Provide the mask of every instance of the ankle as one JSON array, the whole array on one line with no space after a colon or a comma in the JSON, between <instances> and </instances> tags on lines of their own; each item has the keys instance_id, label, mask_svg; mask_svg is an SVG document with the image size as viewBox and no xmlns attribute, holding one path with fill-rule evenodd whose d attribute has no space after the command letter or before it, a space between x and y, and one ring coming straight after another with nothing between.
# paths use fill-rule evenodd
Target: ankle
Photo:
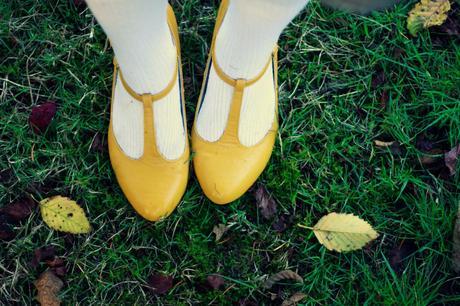
<instances>
[{"instance_id":1,"label":"ankle","mask_svg":"<svg viewBox=\"0 0 460 306\"><path fill-rule=\"evenodd\" d=\"M124 77L127 82L137 93L142 94L147 93L154 94L163 90L170 82L176 73L177 63L177 51L172 39L169 29L166 34L150 33L150 38L147 38L147 33L140 33L134 38L124 38L122 46L113 45L113 48L115 53ZM126 47L129 44L130 48Z\"/></svg>"}]
</instances>

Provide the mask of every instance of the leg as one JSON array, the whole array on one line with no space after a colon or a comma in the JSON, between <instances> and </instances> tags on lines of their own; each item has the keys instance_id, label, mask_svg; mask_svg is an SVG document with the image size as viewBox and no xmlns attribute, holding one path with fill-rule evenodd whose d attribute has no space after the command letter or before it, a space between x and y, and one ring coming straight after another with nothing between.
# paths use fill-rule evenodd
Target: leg
<instances>
[{"instance_id":1,"label":"leg","mask_svg":"<svg viewBox=\"0 0 460 306\"><path fill-rule=\"evenodd\" d=\"M263 70L280 35L283 30L308 2L308 0L230 0L229 7L216 39L215 53L217 62L226 74L233 78L252 79ZM246 89L241 112L239 135L240 142L247 146L255 145L264 137L272 125L275 109L276 96L272 85L273 80L271 74L266 74L260 81ZM211 70L209 77L209 87L199 115L196 126L199 135L209 141L216 141L223 133L226 126L233 90Z\"/></svg>"},{"instance_id":2,"label":"leg","mask_svg":"<svg viewBox=\"0 0 460 306\"><path fill-rule=\"evenodd\" d=\"M167 22L167 0L87 0L88 5L109 38L124 77L131 88L139 94L148 93L158 93L166 87L176 73L177 52ZM134 101L122 86L118 86L114 96L113 111L113 123L115 135L119 144L127 155L133 158L139 158L143 153L143 111L142 104ZM182 154L185 144L185 135L181 118L179 86L170 94L154 104L154 121L158 148L167 159L174 159Z\"/></svg>"},{"instance_id":3,"label":"leg","mask_svg":"<svg viewBox=\"0 0 460 306\"><path fill-rule=\"evenodd\" d=\"M88 5L98 21L108 36L127 83L138 93L156 93L165 88L175 73L176 55L176 49L173 43L167 22L167 0L87 0Z\"/></svg>"},{"instance_id":4,"label":"leg","mask_svg":"<svg viewBox=\"0 0 460 306\"><path fill-rule=\"evenodd\" d=\"M204 81L202 99L192 134L192 144L195 155L193 160L195 172L201 187L208 198L216 204L228 204L242 196L254 183L263 171L269 160L277 137L278 123L276 112L277 106L276 57L273 53L276 41L284 28L309 0L222 0L216 24L211 58Z\"/></svg>"},{"instance_id":5,"label":"leg","mask_svg":"<svg viewBox=\"0 0 460 306\"><path fill-rule=\"evenodd\" d=\"M234 78L241 78L250 79L257 75L264 67L281 33L284 29L308 2L308 0L231 0L227 14L217 37L216 44L216 56L220 66L230 76Z\"/></svg>"},{"instance_id":6,"label":"leg","mask_svg":"<svg viewBox=\"0 0 460 306\"><path fill-rule=\"evenodd\" d=\"M189 167L189 152L186 126L182 112L185 106L181 97L182 81L178 67L180 62L179 36L175 17L166 0L87 0L88 4L110 39L118 62L115 72L112 93L111 117L108 135L108 143L111 165L121 189L132 206L141 216L150 221L157 221L169 215L179 203L184 193L187 184Z\"/></svg>"}]
</instances>

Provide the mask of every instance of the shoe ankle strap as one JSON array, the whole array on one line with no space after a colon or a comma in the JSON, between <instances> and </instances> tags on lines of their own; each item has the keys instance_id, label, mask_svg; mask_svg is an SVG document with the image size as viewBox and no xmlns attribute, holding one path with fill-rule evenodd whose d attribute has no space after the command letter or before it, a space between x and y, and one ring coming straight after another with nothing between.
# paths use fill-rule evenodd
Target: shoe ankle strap
<instances>
[{"instance_id":1,"label":"shoe ankle strap","mask_svg":"<svg viewBox=\"0 0 460 306\"><path fill-rule=\"evenodd\" d=\"M262 78L265 73L275 57L277 56L278 46L275 46L273 53L260 73L256 75L253 79L242 79L244 78L237 79L233 78L226 74L223 70L219 65L215 53L215 47L218 33L222 24L223 24L229 5L229 0L223 0L220 7L216 21L216 25L214 31L210 50L211 56L212 64L218 76L224 81L232 87L236 87L238 83L240 87L242 83L245 87L252 85Z\"/></svg>"},{"instance_id":2,"label":"shoe ankle strap","mask_svg":"<svg viewBox=\"0 0 460 306\"><path fill-rule=\"evenodd\" d=\"M213 67L220 79L227 83L229 85L233 87L237 86L238 83L241 86L242 83L245 87L252 85L261 79L264 75L275 57L277 52L277 47L275 49L267 62L261 72L251 79L245 79L241 78L235 79L226 74L223 70L219 65L217 61L215 53L214 48L211 50L212 54L212 63Z\"/></svg>"},{"instance_id":3,"label":"shoe ankle strap","mask_svg":"<svg viewBox=\"0 0 460 306\"><path fill-rule=\"evenodd\" d=\"M120 79L122 84L125 89L129 94L131 96L135 99L141 102L146 103L146 101L152 103L162 99L170 93L174 87L178 79L179 71L180 60L178 57L176 62L176 66L173 77L166 87L161 91L157 93L153 94L148 93L140 94L133 89L129 85L126 81L121 70L117 60L114 57L113 63L115 67L115 73L118 73Z\"/></svg>"}]
</instances>

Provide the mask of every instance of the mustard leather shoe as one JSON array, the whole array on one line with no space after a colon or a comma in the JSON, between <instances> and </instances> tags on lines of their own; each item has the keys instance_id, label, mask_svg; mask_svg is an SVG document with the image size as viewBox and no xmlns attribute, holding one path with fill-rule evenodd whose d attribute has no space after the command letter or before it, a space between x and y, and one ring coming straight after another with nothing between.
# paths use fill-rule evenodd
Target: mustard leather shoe
<instances>
[{"instance_id":1,"label":"mustard leather shoe","mask_svg":"<svg viewBox=\"0 0 460 306\"><path fill-rule=\"evenodd\" d=\"M192 132L192 148L194 153L193 162L196 175L203 191L210 200L217 204L227 204L241 197L254 183L263 171L269 160L273 149L278 128L278 112L276 111L272 126L265 136L258 144L249 147L242 145L238 137L238 133L240 114L245 88L254 84L262 78L266 72L273 73L276 99L276 110L278 105L277 60L277 49L276 47L266 66L260 74L251 80L239 79L233 79L224 72L217 63L214 52L216 37L225 16L229 4L229 0L222 0L217 19L212 43L204 80L195 117L195 123ZM206 94L211 64L221 80L234 88L234 91L227 123L224 133L217 141L211 142L204 139L199 135L196 129L197 118Z\"/></svg>"},{"instance_id":2,"label":"mustard leather shoe","mask_svg":"<svg viewBox=\"0 0 460 306\"><path fill-rule=\"evenodd\" d=\"M172 8L168 6L168 22L177 50L177 72L167 88L156 94L137 94L125 81L116 60L114 60L114 70L112 100L112 110L117 81L119 78L122 85L133 98L143 104L144 114L144 153L139 159L134 159L126 155L118 144L113 131L113 119L111 115L108 137L109 151L111 163L119 184L129 202L140 215L149 221L156 221L171 214L182 198L187 184L189 167L189 148L185 116L185 110L180 53L180 44L177 23ZM181 157L176 160L168 160L163 157L157 148L154 127L153 104L169 94L177 83L179 81L182 109L184 130L187 139L185 149Z\"/></svg>"}]
</instances>

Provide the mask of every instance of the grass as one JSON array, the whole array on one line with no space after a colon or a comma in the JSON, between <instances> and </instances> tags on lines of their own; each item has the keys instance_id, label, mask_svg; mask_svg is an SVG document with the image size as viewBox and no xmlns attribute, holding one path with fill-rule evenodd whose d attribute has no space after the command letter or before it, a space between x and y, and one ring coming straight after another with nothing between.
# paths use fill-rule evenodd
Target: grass
<instances>
[{"instance_id":1,"label":"grass","mask_svg":"<svg viewBox=\"0 0 460 306\"><path fill-rule=\"evenodd\" d=\"M33 282L46 267L42 264L36 270L29 265L34 249L51 244L66 261L68 272L60 296L66 304L83 305L128 304L234 304L245 301L261 305L274 304L296 292L308 294L305 305L412 305L455 304L460 302L460 284L450 265L452 228L459 202L459 174L448 177L441 158L433 166L422 165L420 145L423 141L444 152L460 140L460 45L458 40L424 31L417 37L409 37L404 22L414 1L393 11L364 17L328 10L313 2L284 32L280 41L280 128L278 141L270 164L260 179L278 203L278 215L292 219L287 229L279 234L258 212L251 192L228 207L215 206L204 197L193 174L182 203L170 218L155 224L144 221L133 212L116 183L106 150L92 150L94 141L105 140L109 117L112 54L105 36L87 9L74 6L73 1L54 1L12 0L0 2L0 207L29 194L37 200L59 194L78 200L88 214L94 230L87 236L70 236L51 231L36 213L16 228L17 238L10 242L0 242L0 304L31 304L36 294ZM172 3L180 22L189 124L193 117L211 37L218 1L179 0ZM369 221L381 234L378 240L364 250L346 254L330 252L320 245L311 233L295 224L313 225L321 216L333 211L357 214ZM55 101L60 105L56 117L44 135L34 135L27 122L32 107L48 100ZM287 283L272 289L280 297L274 302L262 285L267 276L285 269L295 270L305 279L303 284ZM175 276L175 287L164 296L153 296L147 286L148 275L159 272ZM199 284L214 272L226 278L227 291L199 291ZM220 222L231 227L223 242L216 243L211 229ZM411 247L398 272L393 263L400 244ZM381 149L373 144L374 140L397 141L400 145ZM384 74L385 82L375 81Z\"/></svg>"}]
</instances>

